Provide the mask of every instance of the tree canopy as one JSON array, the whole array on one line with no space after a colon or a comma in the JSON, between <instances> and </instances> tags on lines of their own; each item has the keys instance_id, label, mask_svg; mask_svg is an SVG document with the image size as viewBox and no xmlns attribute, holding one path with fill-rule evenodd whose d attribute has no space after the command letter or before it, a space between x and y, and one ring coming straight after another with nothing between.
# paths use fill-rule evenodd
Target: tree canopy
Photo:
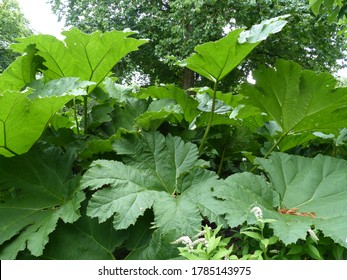
<instances>
[{"instance_id":1,"label":"tree canopy","mask_svg":"<svg viewBox=\"0 0 347 280\"><path fill-rule=\"evenodd\" d=\"M66 17L66 24L75 26L86 32L91 32L96 30L129 29L139 31L141 38L150 38L150 43L143 47L140 54L134 54L130 61L138 61L136 66L132 63L122 64L128 69L133 70L137 67L146 74L150 76L151 81L170 82L179 81L183 70L175 65L177 61L190 55L196 45L204 42L221 38L223 28L230 18L229 12L226 8L224 1L187 1L137 0L115 1L106 0L98 1L65 1L50 1L58 15Z\"/></svg>"},{"instance_id":2,"label":"tree canopy","mask_svg":"<svg viewBox=\"0 0 347 280\"><path fill-rule=\"evenodd\" d=\"M346 23L347 5L347 1L343 0L309 0L310 7L317 16L322 9L323 13L327 13L329 16L329 21L332 22L337 20Z\"/></svg>"},{"instance_id":3,"label":"tree canopy","mask_svg":"<svg viewBox=\"0 0 347 280\"><path fill-rule=\"evenodd\" d=\"M16 55L13 53L9 47L11 44L15 42L14 38L29 36L32 32L28 26L28 22L21 11L17 1L15 0L2 0L0 3L0 60L0 72L3 72L11 62L15 59Z\"/></svg>"},{"instance_id":4,"label":"tree canopy","mask_svg":"<svg viewBox=\"0 0 347 280\"><path fill-rule=\"evenodd\" d=\"M309 4L304 1L291 0L235 1L227 0L223 1L211 0L188 1L184 0L169 1L165 0L103 0L99 1L91 0L72 1L50 0L54 11L61 17L65 16L67 25L76 26L86 32L101 31L129 28L140 32L140 37L150 39L150 43L142 47L142 51L128 58L127 63L123 63L121 68L117 70L119 76L130 71L138 70L149 76L151 82L174 83L182 84L186 88L193 85L193 80L197 78L177 67L177 62L185 58L191 54L197 44L216 40L222 37L230 30L241 27L247 28L266 19L286 14L292 14L288 26L282 33L268 40L262 47L257 49L242 66L238 68L226 83L231 84L237 82L251 70L262 64L273 64L277 58L289 59L293 58L305 68L316 70L335 70L339 67L335 61L342 59L345 46L344 39L337 35L339 27L336 23L328 23L328 15L316 16L309 8Z\"/></svg>"},{"instance_id":5,"label":"tree canopy","mask_svg":"<svg viewBox=\"0 0 347 280\"><path fill-rule=\"evenodd\" d=\"M331 22L329 13L323 13L317 16L309 9L308 2L293 0L281 0L279 1L238 1L236 10L243 12L241 13L234 13L235 21L243 26L249 27L258 22L267 18L286 14L290 14L289 22L284 30L277 35L270 38L250 55L242 69L253 70L264 64L267 65L274 65L277 59L282 59L293 60L298 63L306 69L321 71L335 72L346 64L344 50L346 49L345 38L338 33L341 29L341 25L335 21Z\"/></svg>"}]
</instances>

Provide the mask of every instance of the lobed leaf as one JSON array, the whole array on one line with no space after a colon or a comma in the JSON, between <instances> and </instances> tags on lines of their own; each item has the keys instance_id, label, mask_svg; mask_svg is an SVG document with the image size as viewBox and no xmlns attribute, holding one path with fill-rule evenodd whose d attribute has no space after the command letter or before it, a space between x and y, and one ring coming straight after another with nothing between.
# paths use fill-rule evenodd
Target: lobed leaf
<instances>
[{"instance_id":1,"label":"lobed leaf","mask_svg":"<svg viewBox=\"0 0 347 280\"><path fill-rule=\"evenodd\" d=\"M19 91L21 90L35 80L39 68L42 68L43 59L37 55L37 50L34 44L29 44L24 50L25 53L17 58L0 76L0 90L8 90Z\"/></svg>"},{"instance_id":2,"label":"lobed leaf","mask_svg":"<svg viewBox=\"0 0 347 280\"><path fill-rule=\"evenodd\" d=\"M86 215L85 210L86 203L83 203L81 210L81 216L75 223L67 223L59 222L54 232L50 236L50 241L45 248L40 259L59 260L103 260L114 259L114 252L117 246L121 245L127 237L128 233L124 231L116 231L113 226L111 221L100 224L96 219L92 219Z\"/></svg>"},{"instance_id":3,"label":"lobed leaf","mask_svg":"<svg viewBox=\"0 0 347 280\"><path fill-rule=\"evenodd\" d=\"M164 86L153 86L146 88L141 89L136 95L137 99L138 98L144 99L150 97L153 99L170 99L175 101L180 106L184 116L184 119L189 122L193 121L199 113L198 109L197 111L198 102L185 91L179 88L172 85L166 85Z\"/></svg>"},{"instance_id":4,"label":"lobed leaf","mask_svg":"<svg viewBox=\"0 0 347 280\"><path fill-rule=\"evenodd\" d=\"M117 190L110 188L98 191L93 197L88 206L87 214L92 217L98 217L100 222L104 222L115 214L113 224L115 229L125 229L134 224L138 218L144 214L145 210L152 207L155 197L155 192L146 190L141 191L132 189L129 185L123 188L118 188Z\"/></svg>"},{"instance_id":5,"label":"lobed leaf","mask_svg":"<svg viewBox=\"0 0 347 280\"><path fill-rule=\"evenodd\" d=\"M115 83L111 78L106 78L105 82L104 83L105 88L109 96L110 97L118 101L119 103L123 103L131 97L131 93L133 92L134 88L133 86L124 85Z\"/></svg>"},{"instance_id":6,"label":"lobed leaf","mask_svg":"<svg viewBox=\"0 0 347 280\"><path fill-rule=\"evenodd\" d=\"M67 223L71 223L77 220L80 215L78 210L81 202L84 200L84 194L78 191L79 178L72 175L71 169L74 156L70 154L64 154L60 151L55 149L48 149L44 150L34 149L26 154L11 158L0 157L0 259L14 259L18 252L28 248L34 257L42 255L43 250L48 241L49 234L54 230L59 219Z\"/></svg>"},{"instance_id":7,"label":"lobed leaf","mask_svg":"<svg viewBox=\"0 0 347 280\"><path fill-rule=\"evenodd\" d=\"M144 170L148 170L151 175L157 180L161 182L161 186L160 190L173 194L177 191L177 179L185 172L187 172L195 166L201 166L205 164L198 160L198 154L197 147L191 143L185 143L179 138L170 135L166 138L158 132L143 133L142 138L133 141L129 141L115 140L114 147L116 151L120 150L124 154L128 156L125 159L126 163L135 166L139 169Z\"/></svg>"},{"instance_id":8,"label":"lobed leaf","mask_svg":"<svg viewBox=\"0 0 347 280\"><path fill-rule=\"evenodd\" d=\"M230 176L225 180L226 181L213 191L214 196L224 201L224 203L221 201L218 209L220 213L224 213L229 226L235 227L240 225L246 221L251 224L255 222L254 216L251 212L252 208L256 206L261 206L266 209L273 209L278 203L278 196L275 191L271 190L268 184L263 177L257 176L251 173L241 173Z\"/></svg>"},{"instance_id":9,"label":"lobed leaf","mask_svg":"<svg viewBox=\"0 0 347 280\"><path fill-rule=\"evenodd\" d=\"M49 121L56 112L64 105L74 97L85 94L84 88L91 82L85 82L72 78L65 79L52 81L44 85L40 85L37 90L28 89L25 93L17 91L0 91L0 154L10 157L18 154L22 154L28 151L33 144L37 141L45 129Z\"/></svg>"},{"instance_id":10,"label":"lobed leaf","mask_svg":"<svg viewBox=\"0 0 347 280\"><path fill-rule=\"evenodd\" d=\"M148 40L140 40L128 37L135 33L133 32L113 31L102 33L98 31L91 34L86 34L75 28L61 33L66 37L64 42L50 35L34 35L27 38L22 38L18 39L19 43L11 47L17 52L23 53L28 45L34 45L38 51L37 54L45 60L44 65L41 70L44 74L45 80L52 80L64 77L78 77L82 80L90 81L96 83L90 87L88 92L92 91L95 87L102 83L109 74L114 65L130 52L138 49L140 45L144 44Z\"/></svg>"},{"instance_id":11,"label":"lobed leaf","mask_svg":"<svg viewBox=\"0 0 347 280\"><path fill-rule=\"evenodd\" d=\"M180 106L176 104L175 100L167 99L163 99L161 100L153 101L149 106L147 111L145 112L136 119L136 123L141 127L147 130L154 130L158 128L163 122L167 121L171 123L180 123L183 118L183 113Z\"/></svg>"},{"instance_id":12,"label":"lobed leaf","mask_svg":"<svg viewBox=\"0 0 347 280\"><path fill-rule=\"evenodd\" d=\"M225 182L227 184L213 192L217 197L224 200L224 207L228 207L226 212L226 217L230 226L236 226L244 222L255 223L254 216L249 212L255 205L262 209L264 219L272 219L276 221L269 224L274 230L274 234L280 238L286 245L306 238L307 232L312 227L322 231L324 235L329 236L336 242L347 248L346 236L347 224L347 210L345 206L347 202L347 191L346 180L347 162L343 160L320 155L313 158L308 158L280 153L273 153L268 160L259 158L255 161L260 164L260 168L266 172L270 179L270 183L266 183L262 177L247 173L230 176ZM296 215L278 213L276 209L295 209Z\"/></svg>"},{"instance_id":13,"label":"lobed leaf","mask_svg":"<svg viewBox=\"0 0 347 280\"><path fill-rule=\"evenodd\" d=\"M258 25L253 26L251 30L245 31L242 29L237 29L232 31L225 37L215 42L209 42L195 47L196 52L184 61L183 65L204 77L214 82L221 80L243 61L248 54L263 40L264 40L271 34L279 32L285 25L286 21L282 19L288 16L283 16L264 21Z\"/></svg>"},{"instance_id":14,"label":"lobed leaf","mask_svg":"<svg viewBox=\"0 0 347 280\"><path fill-rule=\"evenodd\" d=\"M253 73L254 77L257 81L255 85L243 85L242 94L249 97L249 103L259 108L278 124L282 131L282 135L286 135L289 133L316 132L335 133L339 129L347 125L346 119L347 115L345 108L347 103L347 88L336 88L337 82L332 75L325 73L316 74L315 72L308 70L303 70L297 63L289 61L278 60L274 68L261 68Z\"/></svg>"},{"instance_id":15,"label":"lobed leaf","mask_svg":"<svg viewBox=\"0 0 347 280\"><path fill-rule=\"evenodd\" d=\"M165 137L158 132L142 133L141 139L133 135L128 138L116 139L113 146L123 157L125 164L121 162L100 160L94 162L84 175L81 183L82 188L90 188L97 191L93 195L88 206L88 216L97 217L101 223L113 216L113 221L115 229L125 229L134 224L140 216L144 214L146 209L153 208L154 214L154 228L163 235L172 235L178 238L181 234L196 234L201 224L202 216L210 218L215 221L220 221L218 214L214 209L217 202L212 196L211 188L218 183L216 174L203 169L205 162L198 160L198 154L197 147L190 143L184 143L180 138L169 135Z\"/></svg>"},{"instance_id":16,"label":"lobed leaf","mask_svg":"<svg viewBox=\"0 0 347 280\"><path fill-rule=\"evenodd\" d=\"M200 213L199 209L185 194L175 197L171 196L166 193L160 193L157 200L155 201L153 209L155 216L154 223L154 227L159 229L159 231L163 233L167 233L174 232L174 237L185 236L183 235L191 236L195 235L201 224L202 219Z\"/></svg>"}]
</instances>

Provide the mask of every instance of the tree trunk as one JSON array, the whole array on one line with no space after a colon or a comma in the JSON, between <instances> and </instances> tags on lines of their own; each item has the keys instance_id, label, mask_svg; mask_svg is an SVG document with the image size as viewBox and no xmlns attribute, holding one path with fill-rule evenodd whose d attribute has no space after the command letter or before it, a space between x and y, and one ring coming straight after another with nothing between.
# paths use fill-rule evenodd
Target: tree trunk
<instances>
[{"instance_id":1,"label":"tree trunk","mask_svg":"<svg viewBox=\"0 0 347 280\"><path fill-rule=\"evenodd\" d=\"M183 89L187 90L188 89L194 87L195 80L195 76L193 71L187 68L186 67L184 71L183 82ZM190 23L189 19L184 18L186 19L183 20L187 23L184 24L185 29L185 33L184 31L185 36L184 36L186 40L189 40L190 35L193 29L192 25Z\"/></svg>"},{"instance_id":2,"label":"tree trunk","mask_svg":"<svg viewBox=\"0 0 347 280\"><path fill-rule=\"evenodd\" d=\"M194 72L191 70L187 68L186 67L184 71L183 84L183 88L186 90L190 88L194 87L195 78L194 76Z\"/></svg>"}]
</instances>

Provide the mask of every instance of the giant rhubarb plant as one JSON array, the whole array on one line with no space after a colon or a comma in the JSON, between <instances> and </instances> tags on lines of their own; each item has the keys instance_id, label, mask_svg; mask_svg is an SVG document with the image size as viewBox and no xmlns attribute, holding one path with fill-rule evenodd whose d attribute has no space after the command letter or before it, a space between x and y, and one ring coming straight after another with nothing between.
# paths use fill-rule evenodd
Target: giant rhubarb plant
<instances>
[{"instance_id":1,"label":"giant rhubarb plant","mask_svg":"<svg viewBox=\"0 0 347 280\"><path fill-rule=\"evenodd\" d=\"M211 113L206 128L205 133L199 148L201 154L212 124L215 111L216 101L217 87L220 81L242 62L251 51L270 35L281 31L287 22L285 18L289 16L281 16L281 17L270 19L253 26L250 30L238 29L232 31L225 37L215 42L209 42L195 47L196 52L186 59L182 64L183 65L204 77L212 81L214 85L212 100Z\"/></svg>"}]
</instances>

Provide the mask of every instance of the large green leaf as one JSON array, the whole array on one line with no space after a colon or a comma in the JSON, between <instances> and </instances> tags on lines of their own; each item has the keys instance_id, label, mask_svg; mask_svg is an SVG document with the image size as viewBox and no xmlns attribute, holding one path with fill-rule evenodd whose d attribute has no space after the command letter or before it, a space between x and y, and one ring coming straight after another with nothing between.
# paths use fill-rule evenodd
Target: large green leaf
<instances>
[{"instance_id":1,"label":"large green leaf","mask_svg":"<svg viewBox=\"0 0 347 280\"><path fill-rule=\"evenodd\" d=\"M128 186L116 190L110 188L98 191L93 197L93 198L89 204L88 215L95 217L99 217L99 221L103 222L117 213L114 218L114 227L117 229L125 229L136 222L139 216L143 215L148 208L152 207L156 193L145 189L137 189L131 188L134 186L132 181L135 176L129 176L129 178L123 180L124 182L129 182ZM114 183L118 186L122 184L122 183L122 178Z\"/></svg>"},{"instance_id":2,"label":"large green leaf","mask_svg":"<svg viewBox=\"0 0 347 280\"><path fill-rule=\"evenodd\" d=\"M142 139L131 139L124 141L122 139L114 141L114 149L120 154L126 155L124 160L127 164L150 173L160 184L160 186L154 190L165 191L171 194L175 194L178 190L177 180L181 176L188 172L193 168L199 166L204 166L206 163L202 161L198 160L198 154L197 147L191 143L184 143L180 138L169 136L166 138L158 132L153 132L149 133L144 133Z\"/></svg>"},{"instance_id":3,"label":"large green leaf","mask_svg":"<svg viewBox=\"0 0 347 280\"><path fill-rule=\"evenodd\" d=\"M19 154L27 152L30 148L38 139L46 127L49 121L52 117L63 105L76 96L86 94L85 87L91 84L90 82L83 82L73 78L65 78L52 81L39 87L36 91L31 89L24 93L17 91L0 91L0 154L10 157Z\"/></svg>"},{"instance_id":4,"label":"large green leaf","mask_svg":"<svg viewBox=\"0 0 347 280\"><path fill-rule=\"evenodd\" d=\"M37 80L30 84L31 89L32 88L36 90L29 95L30 99L40 98L45 97L57 97L67 95L78 96L86 94L85 88L86 88L95 84L89 81L82 81L78 78L66 77L68 78L62 78L50 81L46 83L43 83L42 80Z\"/></svg>"},{"instance_id":5,"label":"large green leaf","mask_svg":"<svg viewBox=\"0 0 347 280\"><path fill-rule=\"evenodd\" d=\"M164 233L177 232L176 237L186 235L190 236L194 235L197 231L200 225L202 219L197 206L184 193L177 197L174 197L166 193L160 193L159 196L154 205L155 221L154 226Z\"/></svg>"},{"instance_id":6,"label":"large green leaf","mask_svg":"<svg viewBox=\"0 0 347 280\"><path fill-rule=\"evenodd\" d=\"M163 122L167 121L171 123L180 123L183 118L183 113L181 108L174 100L168 99L163 99L161 100L153 101L148 107L147 111L145 112L136 119L136 123L141 127L147 130L151 129L154 130L158 128Z\"/></svg>"},{"instance_id":7,"label":"large green leaf","mask_svg":"<svg viewBox=\"0 0 347 280\"><path fill-rule=\"evenodd\" d=\"M245 172L233 175L229 177L225 180L225 184L222 184L214 190L214 195L226 202L220 204L220 211L224 211L228 223L231 227L235 227L246 221L250 223L255 222L254 217L251 213L251 209L255 206L261 205L264 209L273 209L279 206L278 194L273 190L270 187L263 177L254 175L254 174Z\"/></svg>"},{"instance_id":8,"label":"large green leaf","mask_svg":"<svg viewBox=\"0 0 347 280\"><path fill-rule=\"evenodd\" d=\"M65 77L78 77L84 80L95 82L95 85L90 87L89 91L101 83L109 74L114 65L118 62L127 54L132 51L137 50L140 45L144 44L147 40L140 40L133 38L129 38L134 32L113 31L102 33L99 31L89 34L82 33L79 29L74 28L69 31L62 32L66 37L64 42L59 40L53 36L47 35L36 35L25 38L18 39L19 43L12 46L15 51L23 53L28 45L35 45L38 51L37 54L46 60L44 63L45 69L41 69L46 79L50 80Z\"/></svg>"},{"instance_id":9,"label":"large green leaf","mask_svg":"<svg viewBox=\"0 0 347 280\"><path fill-rule=\"evenodd\" d=\"M325 0L309 0L309 5L311 9L315 15L318 15L319 13L320 8L324 1Z\"/></svg>"},{"instance_id":10,"label":"large green leaf","mask_svg":"<svg viewBox=\"0 0 347 280\"><path fill-rule=\"evenodd\" d=\"M81 209L82 215L75 223L67 223L59 222L54 232L50 235L49 242L46 246L41 257L39 258L54 260L98 260L115 259L113 253L116 247L121 245L127 237L127 232L123 231L116 231L113 226L111 220L104 223L99 223L96 219L92 219L84 214L85 209Z\"/></svg>"},{"instance_id":11,"label":"large green leaf","mask_svg":"<svg viewBox=\"0 0 347 280\"><path fill-rule=\"evenodd\" d=\"M141 115L147 111L148 107L147 101L134 99L131 98L126 101L123 107L120 108L114 112L114 122L113 120L115 131L116 131L121 128L123 128L130 131L134 131L137 130L136 127L136 119Z\"/></svg>"},{"instance_id":12,"label":"large green leaf","mask_svg":"<svg viewBox=\"0 0 347 280\"><path fill-rule=\"evenodd\" d=\"M73 175L71 170L74 156L69 154L64 154L60 151L56 149L34 149L26 154L11 158L0 157L0 259L14 259L18 252L28 248L33 256L38 256L42 255L43 250L48 241L48 235L54 230L59 219L67 223L71 223L77 220L80 215L78 210L81 202L85 199L83 192L78 191L79 178Z\"/></svg>"},{"instance_id":13,"label":"large green leaf","mask_svg":"<svg viewBox=\"0 0 347 280\"><path fill-rule=\"evenodd\" d=\"M126 232L128 233L128 237L125 243L126 247L130 252L125 258L127 260L166 260L177 257L177 245L172 244L172 240L175 240L175 236L171 235L162 235L158 230L154 230L152 226L154 218L153 215L153 211L149 210L145 214L144 216L139 218L134 226L129 227Z\"/></svg>"},{"instance_id":14,"label":"large green leaf","mask_svg":"<svg viewBox=\"0 0 347 280\"><path fill-rule=\"evenodd\" d=\"M221 207L225 207L228 223L232 226L238 225L245 221L254 222L254 218L250 211L255 206L261 207L265 219L275 219L270 225L274 230L274 234L287 244L295 242L299 239L305 239L308 230L313 227L319 230L343 246L347 247L346 233L347 229L347 162L343 160L320 155L314 158L308 158L280 153L273 153L269 159L260 159L256 160L270 179L270 183L266 182L264 178L250 173L244 173L231 176L226 180L226 185L216 189L215 194L218 198L223 199L225 204ZM278 208L283 209L297 208L298 215L290 215L277 212ZM316 217L312 216L310 212L315 213Z\"/></svg>"},{"instance_id":15,"label":"large green leaf","mask_svg":"<svg viewBox=\"0 0 347 280\"><path fill-rule=\"evenodd\" d=\"M41 56L44 60L44 65L42 65L40 70L44 72L47 80L52 80L57 79L63 77L75 77L75 75L68 75L73 72L75 67L75 63L72 56L69 51L65 46L63 42L59 40L55 37L51 35L41 35L33 35L29 37L24 38L20 38L17 40L19 43L14 44L10 47L16 52L24 54L27 47L31 45L35 46L37 51L37 55Z\"/></svg>"},{"instance_id":16,"label":"large green leaf","mask_svg":"<svg viewBox=\"0 0 347 280\"><path fill-rule=\"evenodd\" d=\"M251 43L257 43L267 39L268 35L274 34L280 32L287 23L288 22L284 19L290 16L288 15L283 15L278 17L272 18L268 20L263 20L260 24L256 24L252 26L250 30L246 30L244 31L240 34L239 43L241 44L246 42Z\"/></svg>"},{"instance_id":17,"label":"large green leaf","mask_svg":"<svg viewBox=\"0 0 347 280\"><path fill-rule=\"evenodd\" d=\"M338 129L347 126L347 88L336 88L337 82L332 75L325 73L316 74L315 72L308 70L303 70L297 63L289 61L278 60L274 68L261 68L253 73L256 83L255 85L248 84L243 86L242 94L249 97L249 103L259 108L274 120L282 130L282 135L286 135L290 133L315 132L336 133Z\"/></svg>"},{"instance_id":18,"label":"large green leaf","mask_svg":"<svg viewBox=\"0 0 347 280\"><path fill-rule=\"evenodd\" d=\"M126 260L166 260L174 258L177 258L177 245L171 244L173 239L175 241L175 235L167 235L163 236L159 231L154 231L152 235L150 240L143 246L132 251L126 258Z\"/></svg>"},{"instance_id":19,"label":"large green leaf","mask_svg":"<svg viewBox=\"0 0 347 280\"><path fill-rule=\"evenodd\" d=\"M172 85L166 85L164 86L153 86L146 88L141 89L136 95L137 98L146 98L150 97L154 99L171 99L176 101L179 106L181 106L182 111L184 116L184 119L189 122L193 121L199 113L197 109L198 103L196 100L185 91L179 88Z\"/></svg>"},{"instance_id":20,"label":"large green leaf","mask_svg":"<svg viewBox=\"0 0 347 280\"><path fill-rule=\"evenodd\" d=\"M38 68L42 66L43 59L37 55L37 51L34 45L30 44L24 49L25 53L17 58L0 76L0 91L7 90L20 90L35 80Z\"/></svg>"},{"instance_id":21,"label":"large green leaf","mask_svg":"<svg viewBox=\"0 0 347 280\"><path fill-rule=\"evenodd\" d=\"M201 94L197 94L196 98L199 104L198 109L203 112L211 112L213 101L212 97L207 93L199 93ZM231 107L220 100L216 98L214 107L215 105L214 113L218 114L222 114L229 113L229 115L231 111Z\"/></svg>"},{"instance_id":22,"label":"large green leaf","mask_svg":"<svg viewBox=\"0 0 347 280\"><path fill-rule=\"evenodd\" d=\"M196 53L192 55L184 61L183 65L192 70L214 82L221 80L237 66L261 41L266 39L271 34L279 32L284 27L287 22L283 19L288 16L283 16L264 21L258 25L253 26L250 30L238 29L232 31L225 37L215 42L209 42L195 47Z\"/></svg>"},{"instance_id":23,"label":"large green leaf","mask_svg":"<svg viewBox=\"0 0 347 280\"><path fill-rule=\"evenodd\" d=\"M131 97L131 93L133 92L134 88L134 86L131 86L119 84L115 83L111 78L106 78L104 84L106 91L109 96L110 97L116 100L120 103L124 103L126 101Z\"/></svg>"},{"instance_id":24,"label":"large green leaf","mask_svg":"<svg viewBox=\"0 0 347 280\"><path fill-rule=\"evenodd\" d=\"M160 233L165 235L169 234L178 237L184 234L195 234L200 226L203 215L214 221L219 220L218 213L214 209L214 203L219 203L211 196L211 188L219 184L215 173L207 171L202 168L205 162L198 160L198 154L197 147L190 143L184 143L180 138L169 136L165 137L157 132L143 133L142 138L134 138L116 140L114 146L118 153L123 155L124 160L127 164L115 161L96 160L82 178L82 187L97 190L93 195L88 206L87 214L93 217L97 217L102 222L113 216L114 225L116 229L125 229L134 224L139 216L143 215L145 210L153 207L154 215L154 226Z\"/></svg>"}]
</instances>

